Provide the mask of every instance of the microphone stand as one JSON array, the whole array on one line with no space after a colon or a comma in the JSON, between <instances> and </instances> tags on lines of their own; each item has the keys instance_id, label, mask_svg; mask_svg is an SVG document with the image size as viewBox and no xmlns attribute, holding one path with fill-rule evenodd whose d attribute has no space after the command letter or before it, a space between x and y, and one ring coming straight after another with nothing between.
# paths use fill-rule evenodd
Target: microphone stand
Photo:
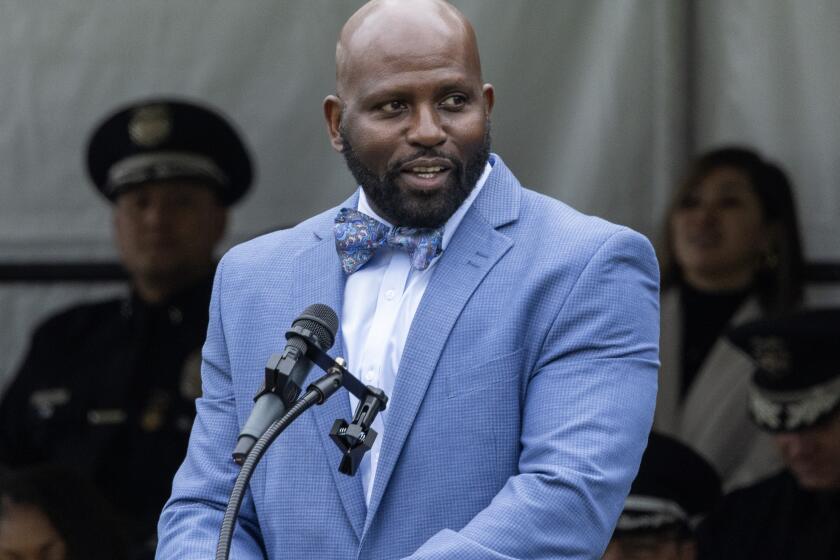
<instances>
[{"instance_id":1,"label":"microphone stand","mask_svg":"<svg viewBox=\"0 0 840 560\"><path fill-rule=\"evenodd\" d=\"M308 343L306 355L327 373L308 386L306 393L278 420L274 421L256 442L243 461L235 460L241 467L230 496L221 527L215 560L228 560L236 519L240 510L246 488L259 461L273 441L299 416L314 405L323 403L343 386L360 400L352 423L337 419L329 435L343 453L339 469L344 474L354 476L364 454L372 447L377 435L370 427L379 411L385 410L388 398L381 389L364 385L344 367L344 360L340 357L334 360L317 346Z\"/></svg>"}]
</instances>

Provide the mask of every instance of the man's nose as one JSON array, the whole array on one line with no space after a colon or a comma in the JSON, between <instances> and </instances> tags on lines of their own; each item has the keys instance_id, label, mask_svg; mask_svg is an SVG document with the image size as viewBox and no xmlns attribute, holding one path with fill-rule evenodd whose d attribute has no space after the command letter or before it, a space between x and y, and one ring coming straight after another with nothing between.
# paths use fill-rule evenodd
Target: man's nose
<instances>
[{"instance_id":1,"label":"man's nose","mask_svg":"<svg viewBox=\"0 0 840 560\"><path fill-rule=\"evenodd\" d=\"M414 117L407 135L408 142L414 145L425 147L432 147L437 146L445 142L447 137L446 133L442 125L440 117L435 108L430 107L420 106L415 112Z\"/></svg>"},{"instance_id":2,"label":"man's nose","mask_svg":"<svg viewBox=\"0 0 840 560\"><path fill-rule=\"evenodd\" d=\"M159 227L165 223L170 216L170 212L166 205L156 201L148 204L143 210L141 218L144 224L149 227Z\"/></svg>"},{"instance_id":3,"label":"man's nose","mask_svg":"<svg viewBox=\"0 0 840 560\"><path fill-rule=\"evenodd\" d=\"M805 451L808 445L807 437L803 437L803 434L798 432L791 432L787 433L780 433L776 435L777 440L779 443L785 450L789 456L796 457Z\"/></svg>"}]
</instances>

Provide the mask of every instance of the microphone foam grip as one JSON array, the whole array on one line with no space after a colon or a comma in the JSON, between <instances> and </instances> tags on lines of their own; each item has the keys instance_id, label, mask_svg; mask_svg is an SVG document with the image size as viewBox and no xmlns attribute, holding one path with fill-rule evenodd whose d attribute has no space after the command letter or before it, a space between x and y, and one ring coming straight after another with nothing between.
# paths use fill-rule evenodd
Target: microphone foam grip
<instances>
[{"instance_id":1,"label":"microphone foam grip","mask_svg":"<svg viewBox=\"0 0 840 560\"><path fill-rule=\"evenodd\" d=\"M321 350L328 350L334 344L335 338L338 328L338 318L336 312L328 306L323 304L314 304L307 307L297 319L293 322L292 326L299 326L310 331L316 339Z\"/></svg>"}]
</instances>

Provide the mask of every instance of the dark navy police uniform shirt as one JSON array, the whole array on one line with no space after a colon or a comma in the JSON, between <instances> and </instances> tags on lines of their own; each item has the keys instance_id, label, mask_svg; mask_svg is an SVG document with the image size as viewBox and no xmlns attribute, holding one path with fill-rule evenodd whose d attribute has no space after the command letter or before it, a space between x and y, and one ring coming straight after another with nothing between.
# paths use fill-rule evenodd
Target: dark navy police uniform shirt
<instances>
[{"instance_id":1,"label":"dark navy police uniform shirt","mask_svg":"<svg viewBox=\"0 0 840 560\"><path fill-rule=\"evenodd\" d=\"M36 330L24 363L0 405L0 462L12 467L44 462L66 465L91 478L120 515L132 541L138 543L153 542L158 515L170 493L172 477L183 459L195 411L194 401L200 394L200 351L206 334L211 283L209 278L160 305L145 304L135 296L75 307L49 319Z\"/></svg>"}]
</instances>

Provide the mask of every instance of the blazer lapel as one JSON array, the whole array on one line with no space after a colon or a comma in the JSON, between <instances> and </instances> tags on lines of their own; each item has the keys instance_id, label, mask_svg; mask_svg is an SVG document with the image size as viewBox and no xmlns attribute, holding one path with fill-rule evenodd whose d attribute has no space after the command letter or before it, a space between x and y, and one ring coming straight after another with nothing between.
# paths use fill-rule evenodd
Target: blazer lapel
<instances>
[{"instance_id":1,"label":"blazer lapel","mask_svg":"<svg viewBox=\"0 0 840 560\"><path fill-rule=\"evenodd\" d=\"M520 186L498 157L493 171L438 262L435 270L410 327L395 383L393 394L389 396L387 423L365 524L366 532L375 516L404 444L424 397L449 334L467 302L484 277L513 244L510 238L494 229L518 217Z\"/></svg>"},{"instance_id":2,"label":"blazer lapel","mask_svg":"<svg viewBox=\"0 0 840 560\"><path fill-rule=\"evenodd\" d=\"M328 212L317 218L314 229L315 243L296 256L301 265L297 268L295 280L291 284L297 292L294 299L308 304L321 303L333 308L341 319L344 287L346 279L336 252L332 230L334 212ZM329 433L335 420L340 418L349 420L352 416L347 391L340 391L323 404L306 413L314 416L318 434L341 501L357 537L361 538L366 509L361 477L350 477L339 473L338 468L341 456L337 447L329 437ZM344 345L339 329L335 343L328 353L333 358L344 355ZM316 365L307 378L307 384L324 374ZM354 204L354 198L350 198L344 205Z\"/></svg>"}]
</instances>

